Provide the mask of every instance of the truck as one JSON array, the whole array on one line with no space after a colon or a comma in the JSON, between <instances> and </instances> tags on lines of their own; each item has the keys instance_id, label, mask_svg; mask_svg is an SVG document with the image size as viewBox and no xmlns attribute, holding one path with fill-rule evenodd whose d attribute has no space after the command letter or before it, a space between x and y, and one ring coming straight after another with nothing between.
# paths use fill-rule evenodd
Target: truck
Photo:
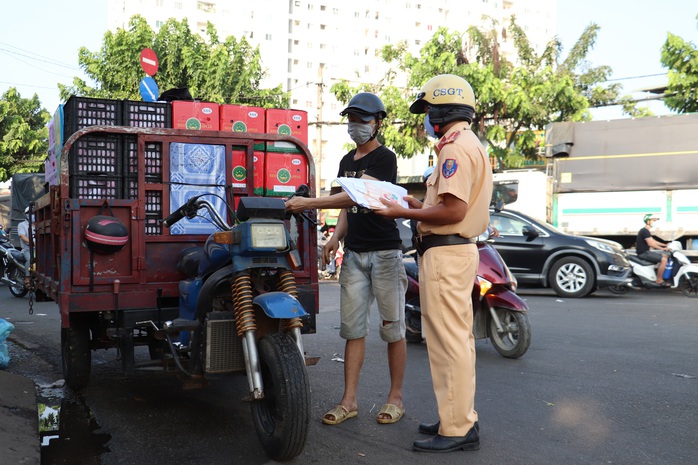
<instances>
[{"instance_id":1,"label":"truck","mask_svg":"<svg viewBox=\"0 0 698 465\"><path fill-rule=\"evenodd\" d=\"M562 231L570 234L604 238L619 242L626 249L633 248L637 233L643 226L643 215L650 213L660 218L652 234L665 241L678 240L689 256L698 257L698 179L695 175L698 171L698 113L655 117L601 121L553 123L546 128L545 156L547 161L544 170L510 170L494 174L495 196L510 208L545 220Z\"/></svg>"},{"instance_id":2,"label":"truck","mask_svg":"<svg viewBox=\"0 0 698 465\"><path fill-rule=\"evenodd\" d=\"M65 138L54 158L56 169L48 193L29 205L35 219L35 268L31 285L55 301L61 316L61 358L66 385L77 389L89 384L92 351L102 349L119 351L120 368L127 376L140 369L181 376L183 388L202 388L229 374L242 374L248 388L244 399L252 408L252 420L263 449L274 460L290 460L301 452L307 439L310 407L310 389L306 368L318 361L304 352L301 334L314 334L319 304L316 241L317 228L314 214L286 215L283 198L293 194L315 196L314 160L305 143L289 132L275 133L171 128L169 124L169 104L81 98L64 108ZM128 106L128 114L142 113L146 124L128 125L119 108ZM268 150L279 144L283 144L283 151Z\"/></svg>"}]
</instances>

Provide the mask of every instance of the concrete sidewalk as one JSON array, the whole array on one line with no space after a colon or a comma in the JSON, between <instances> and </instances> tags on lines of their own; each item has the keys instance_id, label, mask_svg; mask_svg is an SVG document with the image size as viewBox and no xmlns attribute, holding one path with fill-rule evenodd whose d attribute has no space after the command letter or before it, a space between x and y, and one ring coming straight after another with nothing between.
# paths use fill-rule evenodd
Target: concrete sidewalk
<instances>
[{"instance_id":1,"label":"concrete sidewalk","mask_svg":"<svg viewBox=\"0 0 698 465\"><path fill-rule=\"evenodd\" d=\"M5 370L0 370L0 455L2 464L40 465L41 455L38 428L38 418L35 386L33 381L23 376L12 373Z\"/></svg>"}]
</instances>

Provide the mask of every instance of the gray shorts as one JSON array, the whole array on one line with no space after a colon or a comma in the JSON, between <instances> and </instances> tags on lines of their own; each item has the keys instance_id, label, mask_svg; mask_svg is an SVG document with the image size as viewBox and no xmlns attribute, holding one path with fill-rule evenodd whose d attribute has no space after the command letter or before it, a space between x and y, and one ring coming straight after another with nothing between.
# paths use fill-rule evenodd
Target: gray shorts
<instances>
[{"instance_id":1,"label":"gray shorts","mask_svg":"<svg viewBox=\"0 0 698 465\"><path fill-rule=\"evenodd\" d=\"M396 342L405 337L405 321L404 312L407 281L401 250L389 250L358 253L345 249L339 282L341 289L340 293L341 337L348 340L362 338L369 334L369 323L370 309L374 300L376 300L381 320L379 324L379 332L381 339L389 343ZM391 322L384 325L384 321Z\"/></svg>"},{"instance_id":2,"label":"gray shorts","mask_svg":"<svg viewBox=\"0 0 698 465\"><path fill-rule=\"evenodd\" d=\"M659 263L665 254L668 258L670 254L668 252L653 250L638 255L638 258L650 262L655 263Z\"/></svg>"}]
</instances>

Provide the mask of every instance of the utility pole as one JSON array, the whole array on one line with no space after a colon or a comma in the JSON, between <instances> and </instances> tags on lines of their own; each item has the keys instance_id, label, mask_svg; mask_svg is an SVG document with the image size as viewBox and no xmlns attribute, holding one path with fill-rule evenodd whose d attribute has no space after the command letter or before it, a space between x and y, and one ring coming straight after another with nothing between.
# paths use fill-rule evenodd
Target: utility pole
<instances>
[{"instance_id":1,"label":"utility pole","mask_svg":"<svg viewBox=\"0 0 698 465\"><path fill-rule=\"evenodd\" d=\"M324 90L323 77L324 63L320 63L318 70L317 97L317 115L316 119L317 123L316 128L315 149L316 171L316 195L318 196L323 186L322 177L322 163L323 155L322 151L323 147L322 137L323 127L322 121L323 121L322 111L323 105L323 94Z\"/></svg>"}]
</instances>

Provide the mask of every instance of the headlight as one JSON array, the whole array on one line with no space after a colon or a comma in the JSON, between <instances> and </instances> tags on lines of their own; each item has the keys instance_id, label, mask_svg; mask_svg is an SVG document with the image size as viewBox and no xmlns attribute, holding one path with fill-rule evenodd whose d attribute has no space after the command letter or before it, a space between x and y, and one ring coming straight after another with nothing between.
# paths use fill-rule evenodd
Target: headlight
<instances>
[{"instance_id":1,"label":"headlight","mask_svg":"<svg viewBox=\"0 0 698 465\"><path fill-rule=\"evenodd\" d=\"M617 253L617 251L612 247L608 244L602 242L586 239L588 240L585 240L589 245L599 250L609 253Z\"/></svg>"},{"instance_id":2,"label":"headlight","mask_svg":"<svg viewBox=\"0 0 698 465\"><path fill-rule=\"evenodd\" d=\"M486 295L488 291L492 288L492 283L484 278L478 275L476 278L479 284L480 290L480 295L482 296Z\"/></svg>"},{"instance_id":3,"label":"headlight","mask_svg":"<svg viewBox=\"0 0 698 465\"><path fill-rule=\"evenodd\" d=\"M251 225L250 231L251 235L252 248L273 248L279 250L283 250L287 248L286 234L285 225L281 223L275 224L256 223Z\"/></svg>"}]
</instances>

